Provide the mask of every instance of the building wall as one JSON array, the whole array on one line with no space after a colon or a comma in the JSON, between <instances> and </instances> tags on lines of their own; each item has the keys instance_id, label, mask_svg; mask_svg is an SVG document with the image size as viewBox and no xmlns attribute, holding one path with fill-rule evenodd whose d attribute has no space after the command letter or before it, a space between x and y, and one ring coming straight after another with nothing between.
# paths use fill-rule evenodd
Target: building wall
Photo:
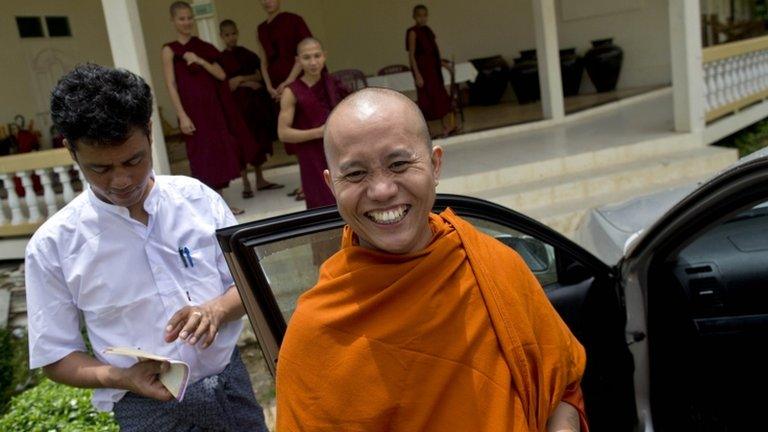
<instances>
[{"instance_id":1,"label":"building wall","mask_svg":"<svg viewBox=\"0 0 768 432\"><path fill-rule=\"evenodd\" d=\"M589 49L591 40L612 37L615 43L624 49L624 61L618 85L619 88L623 88L663 84L669 84L671 80L671 69L668 10L667 0L620 0L626 7L602 14L596 12L588 16L570 20L567 13L569 3L578 3L583 0L557 0L557 7L559 44L561 48L576 47L578 53L583 55ZM582 82L582 92L590 92L594 89L586 75ZM615 1L613 0L591 0L596 2Z\"/></svg>"},{"instance_id":2,"label":"building wall","mask_svg":"<svg viewBox=\"0 0 768 432\"><path fill-rule=\"evenodd\" d=\"M386 64L408 63L404 44L405 29L412 25L411 11L414 1L396 0L283 0L283 9L301 14L315 35L323 41L329 56L329 69L357 68L371 75ZM612 9L608 14L573 17L563 16L563 11L573 11L573 0L556 0L560 47L576 47L581 55L587 50L591 39L611 37L625 50L625 63L619 83L621 88L670 83L668 14L666 0L621 0L622 7ZM0 3L0 40L4 41L6 59L26 59L42 45L53 43L63 48L68 64L90 61L108 65L112 62L100 0L5 0ZM458 0L423 1L430 9L430 25L436 33L443 56L458 61L499 54L511 62L518 52L535 46L531 0L484 0L477 2ZM174 124L176 116L164 84L160 52L163 44L174 39L167 8L170 3L153 0L137 0L156 96L165 118ZM0 123L7 123L16 112L29 117L38 110L27 60L23 61L0 61L0 76L5 78L0 85ZM252 49L256 48L255 29L266 17L258 0L213 0L219 20L229 18L239 23L241 44ZM48 39L31 43L18 37L14 17L18 15L45 15L68 15L74 36L65 40ZM592 91L589 80L584 78L582 91Z\"/></svg>"},{"instance_id":3,"label":"building wall","mask_svg":"<svg viewBox=\"0 0 768 432\"><path fill-rule=\"evenodd\" d=\"M0 124L5 124L11 121L16 114L21 114L28 119L36 118L36 129L47 129L48 97L51 89L47 83L55 82L58 76L78 63L91 62L108 65L112 65L112 61L101 4L100 0L2 0L0 4L0 39L3 43L2 59L0 61ZM19 37L15 17L20 16L68 16L73 37L66 38L35 38L23 39ZM47 79L39 70L36 74L31 63L36 63L38 67L43 67L55 59L57 64L51 64L50 69L55 75ZM49 50L50 56L38 56L44 50ZM46 139L42 145L48 144Z\"/></svg>"}]
</instances>

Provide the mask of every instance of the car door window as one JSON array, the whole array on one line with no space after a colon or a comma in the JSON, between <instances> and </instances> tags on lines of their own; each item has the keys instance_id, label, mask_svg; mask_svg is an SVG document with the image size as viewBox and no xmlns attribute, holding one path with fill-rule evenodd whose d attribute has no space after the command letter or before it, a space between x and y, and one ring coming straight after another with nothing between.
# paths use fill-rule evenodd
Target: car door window
<instances>
[{"instance_id":1,"label":"car door window","mask_svg":"<svg viewBox=\"0 0 768 432\"><path fill-rule=\"evenodd\" d=\"M523 259L539 281L542 286L554 284L558 281L555 253L554 247L535 238L503 225L490 221L474 217L465 218L481 231L495 238L516 251Z\"/></svg>"},{"instance_id":2,"label":"car door window","mask_svg":"<svg viewBox=\"0 0 768 432\"><path fill-rule=\"evenodd\" d=\"M295 237L255 246L254 250L283 317L287 324L296 306L296 301L301 294L315 284L318 278L320 265L340 248L342 229L334 229Z\"/></svg>"}]
</instances>

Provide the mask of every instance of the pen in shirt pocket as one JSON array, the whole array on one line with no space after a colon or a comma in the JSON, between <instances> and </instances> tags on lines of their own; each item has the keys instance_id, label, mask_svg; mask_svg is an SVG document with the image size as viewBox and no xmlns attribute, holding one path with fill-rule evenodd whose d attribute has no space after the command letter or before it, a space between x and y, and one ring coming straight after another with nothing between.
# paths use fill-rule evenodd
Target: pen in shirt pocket
<instances>
[{"instance_id":1,"label":"pen in shirt pocket","mask_svg":"<svg viewBox=\"0 0 768 432\"><path fill-rule=\"evenodd\" d=\"M184 254L184 248L180 247L179 246L178 251L179 255L183 264L185 268L188 268L189 266L187 262L186 258Z\"/></svg>"}]
</instances>

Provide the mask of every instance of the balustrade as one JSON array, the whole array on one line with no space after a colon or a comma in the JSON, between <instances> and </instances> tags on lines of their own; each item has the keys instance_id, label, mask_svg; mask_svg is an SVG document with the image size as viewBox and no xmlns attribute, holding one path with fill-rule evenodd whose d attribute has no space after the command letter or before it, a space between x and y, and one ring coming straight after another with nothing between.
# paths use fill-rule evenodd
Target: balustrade
<instances>
[{"instance_id":1,"label":"balustrade","mask_svg":"<svg viewBox=\"0 0 768 432\"><path fill-rule=\"evenodd\" d=\"M0 209L0 237L21 236L30 235L49 217L73 199L76 195L74 182L79 178L79 167L74 163L65 149L57 149L0 157ZM76 176L71 175L72 171L78 172Z\"/></svg>"},{"instance_id":2,"label":"balustrade","mask_svg":"<svg viewBox=\"0 0 768 432\"><path fill-rule=\"evenodd\" d=\"M706 120L709 122L738 111L750 105L768 98L768 36L744 40L705 48L702 52L703 56L703 72L704 86L703 103L706 114Z\"/></svg>"}]
</instances>

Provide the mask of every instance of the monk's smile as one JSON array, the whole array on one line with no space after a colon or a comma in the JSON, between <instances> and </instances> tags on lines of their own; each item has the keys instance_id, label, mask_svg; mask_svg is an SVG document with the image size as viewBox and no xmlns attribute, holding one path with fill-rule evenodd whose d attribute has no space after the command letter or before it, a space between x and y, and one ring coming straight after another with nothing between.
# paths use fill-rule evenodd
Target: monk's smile
<instances>
[{"instance_id":1,"label":"monk's smile","mask_svg":"<svg viewBox=\"0 0 768 432\"><path fill-rule=\"evenodd\" d=\"M378 224L385 225L393 225L403 220L412 206L405 204L385 209L375 210L365 212L365 216L370 220Z\"/></svg>"}]
</instances>

